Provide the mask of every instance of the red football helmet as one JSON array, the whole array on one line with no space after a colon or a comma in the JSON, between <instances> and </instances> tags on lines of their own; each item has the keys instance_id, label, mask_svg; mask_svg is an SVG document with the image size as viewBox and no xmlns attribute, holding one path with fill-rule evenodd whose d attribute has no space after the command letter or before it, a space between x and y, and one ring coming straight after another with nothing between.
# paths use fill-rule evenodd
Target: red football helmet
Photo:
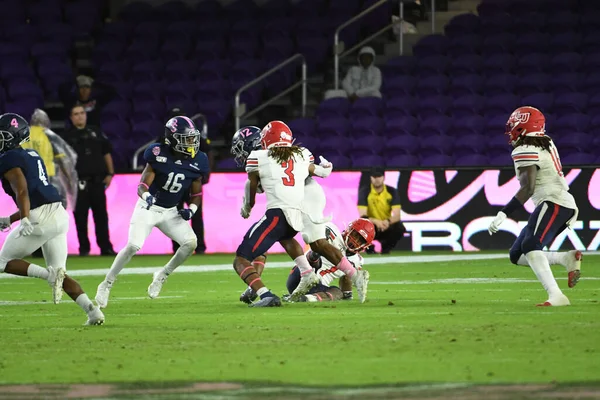
<instances>
[{"instance_id":1,"label":"red football helmet","mask_svg":"<svg viewBox=\"0 0 600 400\"><path fill-rule=\"evenodd\" d=\"M360 218L351 222L342 233L343 240L350 251L355 252L359 252L364 250L370 246L375 236L375 228L373 223L369 220L365 218Z\"/></svg>"},{"instance_id":2,"label":"red football helmet","mask_svg":"<svg viewBox=\"0 0 600 400\"><path fill-rule=\"evenodd\" d=\"M542 112L536 108L529 106L523 106L518 108L512 113L507 122L505 135L506 134L510 136L509 143L514 145L521 137L545 137L545 118Z\"/></svg>"},{"instance_id":3,"label":"red football helmet","mask_svg":"<svg viewBox=\"0 0 600 400\"><path fill-rule=\"evenodd\" d=\"M268 149L272 147L291 147L294 141L293 135L290 128L282 121L271 121L262 129L261 134L261 138L260 142L263 149Z\"/></svg>"}]
</instances>

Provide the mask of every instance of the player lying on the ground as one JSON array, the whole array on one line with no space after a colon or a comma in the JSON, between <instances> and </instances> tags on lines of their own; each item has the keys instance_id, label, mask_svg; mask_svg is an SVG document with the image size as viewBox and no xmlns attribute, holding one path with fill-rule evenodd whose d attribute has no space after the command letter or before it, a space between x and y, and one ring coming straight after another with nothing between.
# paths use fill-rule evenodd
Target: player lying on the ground
<instances>
[{"instance_id":1,"label":"player lying on the ground","mask_svg":"<svg viewBox=\"0 0 600 400\"><path fill-rule=\"evenodd\" d=\"M20 220L20 225L8 235L0 252L0 271L19 276L40 278L47 281L52 288L54 304L60 302L64 290L88 315L86 325L100 325L104 323L105 317L98 307L94 306L79 284L66 274L67 248L67 233L69 225L69 217L61 202L61 198L55 187L50 184L44 163L36 151L23 149L20 145L30 139L29 127L26 121L17 114L8 113L0 116L0 175L4 191L11 196L18 207L18 211L7 217L0 217L0 230L10 229L12 223ZM41 247L48 269L22 260Z\"/></svg>"},{"instance_id":2,"label":"player lying on the ground","mask_svg":"<svg viewBox=\"0 0 600 400\"><path fill-rule=\"evenodd\" d=\"M307 251L307 258L319 277L319 283L297 301L304 302L332 301L352 298L352 289L351 282L347 275L318 253L311 250ZM327 223L325 228L328 242L345 254L357 270L362 270L364 260L359 253L370 246L375 236L375 228L372 222L367 219L361 218L351 222L341 234L337 226L332 223ZM299 269L295 265L288 277L286 285L289 293L293 293L299 282L300 278ZM330 285L336 278L340 278L340 287ZM285 295L284 300L291 300L291 296ZM367 290L366 285L364 289L365 295Z\"/></svg>"},{"instance_id":3,"label":"player lying on the ground","mask_svg":"<svg viewBox=\"0 0 600 400\"><path fill-rule=\"evenodd\" d=\"M366 300L366 289L369 279L368 271L357 271L340 250L328 242L325 235L325 224L328 220L323 216L326 203L326 197L322 188L316 180L309 176L304 182L304 198L301 204L303 231L303 238L310 246L312 250L320 254L339 269L345 271L356 288L361 302ZM241 129L233 136L231 153L235 155L235 159L238 166L244 166L251 151L260 149L260 128L249 126ZM250 287L240 296L240 300L248 304L257 298L257 294ZM284 131L292 135L291 131L287 125L280 121L274 121L270 123L279 126ZM304 289L300 287L293 296L298 299ZM257 273L261 276L262 268Z\"/></svg>"},{"instance_id":4,"label":"player lying on the ground","mask_svg":"<svg viewBox=\"0 0 600 400\"><path fill-rule=\"evenodd\" d=\"M197 244L197 237L188 222L197 210L201 200L202 180L209 172L208 158L205 153L199 151L200 133L189 118L182 116L176 116L167 122L165 128L165 142L150 145L143 154L147 163L138 186L139 199L135 207L130 224L128 243L117 255L105 279L98 287L96 298L98 305L103 308L107 306L110 291L119 273L143 245L143 244L155 226L168 237L181 245L164 268L154 273L152 282L147 289L150 298L158 297L164 283L170 274L192 254ZM191 202L189 208L176 209L186 192L190 192Z\"/></svg>"},{"instance_id":5,"label":"player lying on the ground","mask_svg":"<svg viewBox=\"0 0 600 400\"><path fill-rule=\"evenodd\" d=\"M249 182L247 183L241 214L243 218L248 218L254 205L259 182L267 197L267 209L265 215L249 229L237 250L234 262L234 268L243 281L260 296L260 300L252 304L253 307L269 307L282 305L280 299L266 288L256 270L251 264L251 260L265 253L274 243L279 242L300 268L301 280L296 291L298 295L304 294L319 281L307 260L300 245L293 237L303 229L302 203L304 196L304 180L311 175L326 177L332 172L332 165L324 160L321 165L314 165L312 155L309 150L293 145L294 139L288 126L279 121L273 121L265 126L260 135L261 150L252 150L245 164Z\"/></svg>"},{"instance_id":6,"label":"player lying on the ground","mask_svg":"<svg viewBox=\"0 0 600 400\"><path fill-rule=\"evenodd\" d=\"M543 248L550 245L559 234L577 220L578 210L575 200L568 191L569 187L564 177L558 151L552 140L545 133L545 116L535 107L524 106L515 110L508 120L506 133L510 136L509 143L513 146L512 157L519 182L520 188L514 197L497 215L489 227L490 235L497 232L503 221L514 211L520 208L530 197L536 206L528 221L527 226L523 229L510 250L510 259L513 264L530 266L548 294L548 300L537 306L568 306L570 302L560 289L550 269L550 264L561 264L566 267L568 274L568 287L574 287L579 279L582 254L578 250L565 253L545 252Z\"/></svg>"}]
</instances>

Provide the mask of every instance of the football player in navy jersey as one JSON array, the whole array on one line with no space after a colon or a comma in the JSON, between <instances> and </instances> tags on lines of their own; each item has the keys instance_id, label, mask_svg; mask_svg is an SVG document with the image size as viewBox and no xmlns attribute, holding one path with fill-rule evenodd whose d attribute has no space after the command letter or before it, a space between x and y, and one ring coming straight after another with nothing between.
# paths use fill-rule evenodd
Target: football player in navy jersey
<instances>
[{"instance_id":1,"label":"football player in navy jersey","mask_svg":"<svg viewBox=\"0 0 600 400\"><path fill-rule=\"evenodd\" d=\"M144 158L147 163L138 186L139 199L135 207L130 224L128 243L117 255L104 281L99 284L95 299L101 308L107 307L110 291L118 274L142 246L152 229L156 227L167 236L178 243L180 247L163 269L154 273L152 282L148 288L149 298L157 298L168 276L192 254L197 244L196 236L188 222L196 211L201 200L202 180L209 172L209 167L207 155L199 151L200 133L189 118L182 116L177 116L170 119L165 126L165 143L153 143L144 151ZM191 198L189 208L177 209L178 205L187 192Z\"/></svg>"},{"instance_id":2,"label":"football player in navy jersey","mask_svg":"<svg viewBox=\"0 0 600 400\"><path fill-rule=\"evenodd\" d=\"M61 197L55 188L50 184L46 168L40 156L34 149L22 149L21 145L30 139L29 125L21 116L11 113L0 115L0 175L4 191L12 197L19 210L8 217L0 217L0 230L10 229L12 223L20 221L18 228L9 233L0 252L0 271L15 275L40 278L47 281L52 288L54 302L59 303L64 290L88 315L87 325L102 325L105 319L103 313L93 304L77 282L66 275L68 215L61 203ZM48 269L32 264L22 259L41 247Z\"/></svg>"}]
</instances>

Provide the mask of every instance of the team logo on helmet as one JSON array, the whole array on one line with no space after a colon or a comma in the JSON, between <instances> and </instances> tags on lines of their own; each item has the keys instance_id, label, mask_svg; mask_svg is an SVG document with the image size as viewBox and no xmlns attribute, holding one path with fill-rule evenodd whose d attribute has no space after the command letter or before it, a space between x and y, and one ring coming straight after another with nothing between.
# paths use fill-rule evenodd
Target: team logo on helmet
<instances>
[{"instance_id":1,"label":"team logo on helmet","mask_svg":"<svg viewBox=\"0 0 600 400\"><path fill-rule=\"evenodd\" d=\"M172 133L177 131L177 120L176 118L172 118L167 122L166 127L170 129Z\"/></svg>"},{"instance_id":2,"label":"team logo on helmet","mask_svg":"<svg viewBox=\"0 0 600 400\"><path fill-rule=\"evenodd\" d=\"M152 151L153 155L158 156L160 153L160 147L158 146L154 146L156 147L153 147Z\"/></svg>"},{"instance_id":3,"label":"team logo on helmet","mask_svg":"<svg viewBox=\"0 0 600 400\"><path fill-rule=\"evenodd\" d=\"M531 115L531 113L527 112L523 112L516 110L513 114L513 118L519 122L522 123L526 123L528 122Z\"/></svg>"}]
</instances>

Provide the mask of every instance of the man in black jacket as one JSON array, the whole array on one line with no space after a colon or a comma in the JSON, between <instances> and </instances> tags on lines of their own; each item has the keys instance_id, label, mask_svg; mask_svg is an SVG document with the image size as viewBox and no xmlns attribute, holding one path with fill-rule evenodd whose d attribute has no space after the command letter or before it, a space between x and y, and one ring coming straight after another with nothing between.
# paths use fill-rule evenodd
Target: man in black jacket
<instances>
[{"instance_id":1,"label":"man in black jacket","mask_svg":"<svg viewBox=\"0 0 600 400\"><path fill-rule=\"evenodd\" d=\"M105 190L110 186L114 172L113 163L111 153L112 147L106 136L98 129L87 125L87 117L85 109L80 105L73 105L70 111L70 117L73 127L64 133L64 139L75 151L78 156L76 167L79 179L77 199L74 214L80 248L79 252L83 257L90 253L90 242L87 234L89 209L91 208L94 219L96 239L102 255L115 255L109 236L107 208Z\"/></svg>"}]
</instances>

